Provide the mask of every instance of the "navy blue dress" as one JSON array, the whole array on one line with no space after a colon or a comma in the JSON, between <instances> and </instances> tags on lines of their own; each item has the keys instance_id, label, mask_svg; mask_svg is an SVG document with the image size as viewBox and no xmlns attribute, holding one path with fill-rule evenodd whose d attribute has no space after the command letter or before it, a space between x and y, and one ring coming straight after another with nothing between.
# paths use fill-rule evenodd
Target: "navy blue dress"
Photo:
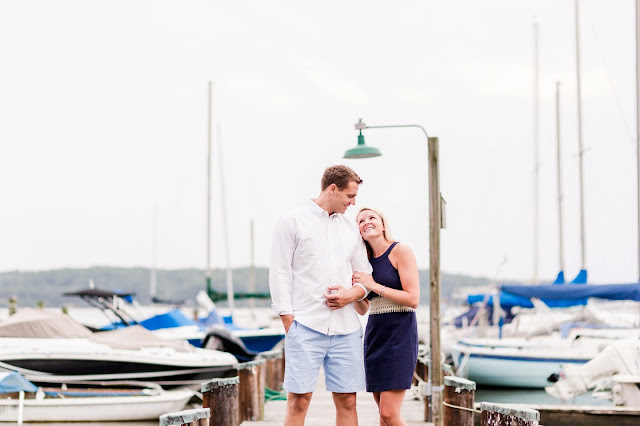
<instances>
[{"instance_id":1,"label":"navy blue dress","mask_svg":"<svg viewBox=\"0 0 640 426\"><path fill-rule=\"evenodd\" d=\"M418 340L416 316L415 312L390 312L369 315L364 340L364 355L366 382L366 391L371 392L378 392L399 389L410 389L418 353ZM392 244L382 256L369 259L373 269L372 276L376 282L392 289L402 289L398 271L394 268L389 259L389 254L398 242ZM372 291L368 296L370 300L379 296Z\"/></svg>"}]
</instances>

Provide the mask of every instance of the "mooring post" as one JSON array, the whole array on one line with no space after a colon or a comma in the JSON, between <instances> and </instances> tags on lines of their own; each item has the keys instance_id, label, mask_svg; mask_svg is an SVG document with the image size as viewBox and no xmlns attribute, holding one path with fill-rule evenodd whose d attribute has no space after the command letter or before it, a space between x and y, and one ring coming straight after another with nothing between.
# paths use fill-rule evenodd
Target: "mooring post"
<instances>
[{"instance_id":1,"label":"mooring post","mask_svg":"<svg viewBox=\"0 0 640 426\"><path fill-rule=\"evenodd\" d=\"M476 383L466 379L454 376L444 376L444 408L443 413L445 426L474 426L474 395L476 387Z\"/></svg>"},{"instance_id":2,"label":"mooring post","mask_svg":"<svg viewBox=\"0 0 640 426\"><path fill-rule=\"evenodd\" d=\"M264 386L261 379L262 375L262 370L265 365L266 361L262 359L244 363L236 365L238 373L239 381L239 395L238 399L239 413L238 419L241 424L244 420L252 421L264 420Z\"/></svg>"},{"instance_id":3,"label":"mooring post","mask_svg":"<svg viewBox=\"0 0 640 426\"><path fill-rule=\"evenodd\" d=\"M197 426L209 426L210 408L199 408L197 409L186 410L178 412L165 414L159 417L159 426L178 426L182 425Z\"/></svg>"},{"instance_id":4,"label":"mooring post","mask_svg":"<svg viewBox=\"0 0 640 426\"><path fill-rule=\"evenodd\" d=\"M209 425L222 426L239 426L238 415L238 392L239 376L234 377L214 379L201 385L201 391L203 395L203 408L211 408L211 414L209 420Z\"/></svg>"},{"instance_id":5,"label":"mooring post","mask_svg":"<svg viewBox=\"0 0 640 426\"><path fill-rule=\"evenodd\" d=\"M270 389L276 391L280 391L282 388L282 384L284 380L284 351L282 350L274 350L260 353L258 358L266 360L265 369L266 369L265 380L265 386Z\"/></svg>"},{"instance_id":6,"label":"mooring post","mask_svg":"<svg viewBox=\"0 0 640 426\"><path fill-rule=\"evenodd\" d=\"M481 426L539 426L540 414L537 410L523 408L514 408L506 405L482 402L481 405Z\"/></svg>"}]
</instances>

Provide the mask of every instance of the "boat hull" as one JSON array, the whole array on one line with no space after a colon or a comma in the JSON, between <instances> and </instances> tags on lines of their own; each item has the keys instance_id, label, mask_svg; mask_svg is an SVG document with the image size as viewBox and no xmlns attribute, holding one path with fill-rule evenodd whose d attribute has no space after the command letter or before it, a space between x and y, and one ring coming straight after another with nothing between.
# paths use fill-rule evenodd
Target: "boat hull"
<instances>
[{"instance_id":1,"label":"boat hull","mask_svg":"<svg viewBox=\"0 0 640 426\"><path fill-rule=\"evenodd\" d=\"M563 364L584 364L589 360L577 359L547 358L536 358L477 355L471 354L463 371L464 376L478 384L501 387L528 388L541 389L552 384L546 379L551 375L560 371Z\"/></svg>"},{"instance_id":2,"label":"boat hull","mask_svg":"<svg viewBox=\"0 0 640 426\"><path fill-rule=\"evenodd\" d=\"M33 399L24 399L23 422L68 422L156 420L164 413L181 411L194 393L187 389L178 389L170 391L165 391L157 395L131 396L83 397L52 398L39 400ZM10 400L0 400L0 422L17 422L19 413L19 400L14 399Z\"/></svg>"},{"instance_id":3,"label":"boat hull","mask_svg":"<svg viewBox=\"0 0 640 426\"><path fill-rule=\"evenodd\" d=\"M551 384L547 379L552 375L561 371L563 365L572 364L584 364L594 357L596 349L581 350L571 347L570 342L559 340L534 341L524 342L516 339L506 340L476 340L460 341L452 346L452 355L459 375L467 378L481 385L504 387L541 389Z\"/></svg>"}]
</instances>

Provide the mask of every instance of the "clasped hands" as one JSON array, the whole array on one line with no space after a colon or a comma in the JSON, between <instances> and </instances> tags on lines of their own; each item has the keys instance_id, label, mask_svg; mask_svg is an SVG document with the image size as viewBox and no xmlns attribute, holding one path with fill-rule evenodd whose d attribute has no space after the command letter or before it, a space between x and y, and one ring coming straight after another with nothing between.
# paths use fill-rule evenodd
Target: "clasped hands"
<instances>
[{"instance_id":1,"label":"clasped hands","mask_svg":"<svg viewBox=\"0 0 640 426\"><path fill-rule=\"evenodd\" d=\"M362 296L355 298L351 292L344 287L336 285L337 286L328 286L328 293L324 295L328 307L332 310L340 309L357 299L358 299ZM371 290L375 282L370 274L357 272L352 275L352 283L359 283L369 290Z\"/></svg>"}]
</instances>

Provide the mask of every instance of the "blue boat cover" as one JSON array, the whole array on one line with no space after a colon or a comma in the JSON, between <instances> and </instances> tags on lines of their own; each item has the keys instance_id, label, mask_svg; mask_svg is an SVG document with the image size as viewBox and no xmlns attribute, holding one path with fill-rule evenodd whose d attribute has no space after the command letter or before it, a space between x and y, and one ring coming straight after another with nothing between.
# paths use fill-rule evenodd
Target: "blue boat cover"
<instances>
[{"instance_id":1,"label":"blue boat cover","mask_svg":"<svg viewBox=\"0 0 640 426\"><path fill-rule=\"evenodd\" d=\"M560 271L557 276L556 281L555 279L554 284L564 284L565 282L564 272L562 271Z\"/></svg>"},{"instance_id":2,"label":"blue boat cover","mask_svg":"<svg viewBox=\"0 0 640 426\"><path fill-rule=\"evenodd\" d=\"M509 294L515 296L530 298L534 297L544 300L579 300L594 297L611 300L627 300L640 301L640 283L633 284L590 285L573 285L569 284L559 285L503 285L501 288L503 293Z\"/></svg>"},{"instance_id":3,"label":"blue boat cover","mask_svg":"<svg viewBox=\"0 0 640 426\"><path fill-rule=\"evenodd\" d=\"M148 330L156 330L183 326L196 325L195 321L187 317L179 309L175 309L168 312L154 316L140 322L141 325Z\"/></svg>"},{"instance_id":4,"label":"blue boat cover","mask_svg":"<svg viewBox=\"0 0 640 426\"><path fill-rule=\"evenodd\" d=\"M583 269L581 269L577 276L576 276L572 282L574 284L586 284L587 282L587 270Z\"/></svg>"},{"instance_id":5,"label":"blue boat cover","mask_svg":"<svg viewBox=\"0 0 640 426\"><path fill-rule=\"evenodd\" d=\"M38 387L29 381L23 376L16 372L10 372L6 373L0 373L0 393L16 393L20 391L31 392L37 392Z\"/></svg>"}]
</instances>

